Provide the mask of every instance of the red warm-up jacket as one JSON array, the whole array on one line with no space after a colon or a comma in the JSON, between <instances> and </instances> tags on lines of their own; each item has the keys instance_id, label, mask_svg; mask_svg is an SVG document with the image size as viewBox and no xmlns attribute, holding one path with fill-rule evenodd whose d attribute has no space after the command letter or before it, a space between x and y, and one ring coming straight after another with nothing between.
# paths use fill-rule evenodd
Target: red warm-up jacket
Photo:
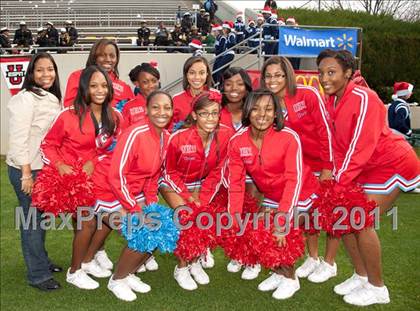
<instances>
[{"instance_id":1,"label":"red warm-up jacket","mask_svg":"<svg viewBox=\"0 0 420 311\"><path fill-rule=\"evenodd\" d=\"M138 94L134 99L132 99L125 104L122 110L122 112L124 119L128 124L128 125L132 125L139 122L143 124L147 122L146 117L147 119L146 110L146 100L142 94Z\"/></svg>"}]
</instances>

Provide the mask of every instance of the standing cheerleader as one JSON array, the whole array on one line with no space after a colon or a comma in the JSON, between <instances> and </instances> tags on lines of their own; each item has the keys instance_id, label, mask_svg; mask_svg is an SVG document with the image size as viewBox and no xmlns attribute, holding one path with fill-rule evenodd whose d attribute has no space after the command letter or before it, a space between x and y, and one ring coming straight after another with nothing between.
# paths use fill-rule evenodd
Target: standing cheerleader
<instances>
[{"instance_id":1,"label":"standing cheerleader","mask_svg":"<svg viewBox=\"0 0 420 311\"><path fill-rule=\"evenodd\" d=\"M420 163L412 147L400 136L392 132L386 122L386 108L375 92L367 88L355 85L351 79L356 67L356 61L349 51L339 51L325 50L318 55L317 62L320 74L320 81L325 92L329 97L327 105L333 122L333 132L334 176L337 183L334 190L339 192L353 182L362 184L368 199L373 200L383 213L390 209L401 192L413 189L420 184ZM382 274L380 242L374 228L369 227L355 234L350 233L343 236L343 241L350 256L355 270L353 276L342 283L334 287L334 291L340 295L344 295L344 301L350 304L361 306L389 303L390 299L388 290L383 281Z\"/></svg>"},{"instance_id":2,"label":"standing cheerleader","mask_svg":"<svg viewBox=\"0 0 420 311\"><path fill-rule=\"evenodd\" d=\"M6 160L9 178L15 192L24 216L28 221L28 227L24 228L21 223L21 239L22 251L27 268L27 278L30 285L42 290L48 291L60 288L60 284L53 278L52 272L60 272L62 269L51 262L45 248L45 230L41 228L42 213L35 208L31 207L32 189L38 173L43 166L39 149L42 139L61 108L61 93L57 65L49 53L38 53L32 57L28 67L22 89L17 95L13 96L8 105L10 115L9 126L9 149ZM35 217L28 217L31 212L35 212Z\"/></svg>"},{"instance_id":3,"label":"standing cheerleader","mask_svg":"<svg viewBox=\"0 0 420 311\"><path fill-rule=\"evenodd\" d=\"M99 202L95 210L99 212L103 211L107 213L119 212L122 216L133 213L141 213L143 205L158 202L158 181L161 174L161 168L169 134L165 129L169 123L173 114L173 108L172 99L169 94L158 90L149 95L147 101L147 109L148 123L130 126L121 136L115 148L108 177L115 199L110 198L105 202ZM148 253L142 253L125 247L121 254L115 270L108 283L108 289L114 293L117 298L127 301L132 301L136 299L135 291L145 293L151 288L134 275L138 269L152 255Z\"/></svg>"},{"instance_id":4,"label":"standing cheerleader","mask_svg":"<svg viewBox=\"0 0 420 311\"><path fill-rule=\"evenodd\" d=\"M118 65L120 58L120 52L116 43L107 39L100 39L92 46L86 63L86 67L93 65L97 65L107 72L112 82L114 93L112 100L112 106L115 107L117 103L123 100L128 100L134 98L134 95L131 89L126 83L119 79ZM70 74L68 79L64 101L64 107L68 107L72 106L77 94L79 82L82 70L77 70Z\"/></svg>"},{"instance_id":5,"label":"standing cheerleader","mask_svg":"<svg viewBox=\"0 0 420 311\"><path fill-rule=\"evenodd\" d=\"M227 164L228 174L228 211L234 217L243 212L246 174L250 176L264 196L262 204L267 210L282 212L289 217L290 225L293 231L294 218L293 214L299 211L307 211L311 208L313 195L318 189L319 185L308 166L303 163L301 142L297 133L289 128L283 126L283 116L277 97L270 91L266 89L259 89L249 95L244 107L243 123L246 127L241 130L231 139L228 150L228 160ZM290 298L300 288L299 281L294 272L293 265L289 266L276 266L271 276L258 285L258 289L262 291L274 290L273 297L277 299L283 299ZM282 216L279 220L280 226L275 226L274 233L278 240L278 245L285 247L285 252L294 246L287 244L283 229L289 218ZM263 260L264 254L258 261Z\"/></svg>"},{"instance_id":6,"label":"standing cheerleader","mask_svg":"<svg viewBox=\"0 0 420 311\"><path fill-rule=\"evenodd\" d=\"M194 56L187 59L183 68L183 91L173 96L174 108L174 114L171 127L170 125L171 132L180 128L181 128L185 120L192 110L192 105L193 99L204 91L220 93L216 90L211 88L213 84L210 67L206 59L200 56Z\"/></svg>"},{"instance_id":7,"label":"standing cheerleader","mask_svg":"<svg viewBox=\"0 0 420 311\"><path fill-rule=\"evenodd\" d=\"M221 96L216 93L204 92L194 99L191 115L187 119L183 129L178 131L171 136L169 143L165 162L164 179L161 184L160 191L167 203L173 208L184 205L188 202L204 206L208 204L217 192L220 185L221 173L225 160L228 142L234 132L228 126L219 125L220 105ZM181 258L175 269L174 276L179 285L186 290L192 290L197 289L197 284L209 284L209 278L197 259L190 264ZM204 267L206 260L214 260L210 253L201 260Z\"/></svg>"},{"instance_id":8,"label":"standing cheerleader","mask_svg":"<svg viewBox=\"0 0 420 311\"><path fill-rule=\"evenodd\" d=\"M275 56L268 59L264 64L261 73L261 86L269 88L277 97L284 113L285 121L285 125L297 132L302 144L303 159L305 164L309 165L313 173L318 176L320 181L326 180L332 178L332 139L328 117L323 99L315 88L296 84L296 80L293 68L287 58ZM327 238L327 246L325 260L318 258L318 233L308 232L307 237L307 243L309 255L301 267L297 269L296 274L301 278L307 277L312 282L321 283L337 275L337 267L335 261L335 256L339 246L339 240L331 237Z\"/></svg>"},{"instance_id":9,"label":"standing cheerleader","mask_svg":"<svg viewBox=\"0 0 420 311\"><path fill-rule=\"evenodd\" d=\"M121 110L124 117L125 122L129 125L139 122L146 123L146 100L149 95L154 91L160 88L160 74L154 63L143 63L140 65L138 65L131 70L129 74L130 79L136 87L136 97L129 101L123 104Z\"/></svg>"}]
</instances>

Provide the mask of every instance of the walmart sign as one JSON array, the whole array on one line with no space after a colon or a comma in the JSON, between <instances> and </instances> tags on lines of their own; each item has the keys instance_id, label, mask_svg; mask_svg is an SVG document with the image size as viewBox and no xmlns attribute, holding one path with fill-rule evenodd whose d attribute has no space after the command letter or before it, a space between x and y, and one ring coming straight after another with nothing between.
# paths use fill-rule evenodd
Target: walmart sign
<instances>
[{"instance_id":1,"label":"walmart sign","mask_svg":"<svg viewBox=\"0 0 420 311\"><path fill-rule=\"evenodd\" d=\"M279 27L279 49L278 51L279 55L292 56L301 56L316 57L323 49L343 50L341 49L349 50L354 55L356 55L358 38L358 29L304 29L293 27Z\"/></svg>"}]
</instances>

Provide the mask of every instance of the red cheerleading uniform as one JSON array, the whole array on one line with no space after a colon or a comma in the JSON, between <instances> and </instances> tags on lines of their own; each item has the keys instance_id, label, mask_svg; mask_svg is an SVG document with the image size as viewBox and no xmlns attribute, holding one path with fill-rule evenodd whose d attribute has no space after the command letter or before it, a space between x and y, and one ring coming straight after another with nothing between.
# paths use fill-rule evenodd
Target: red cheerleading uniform
<instances>
[{"instance_id":1,"label":"red cheerleading uniform","mask_svg":"<svg viewBox=\"0 0 420 311\"><path fill-rule=\"evenodd\" d=\"M250 175L258 188L266 198L273 202L277 202L277 208L279 212L289 213L291 222L293 219L293 211L294 207L307 210L311 207L314 195L319 189L319 184L308 166L303 163L301 142L296 132L286 127L280 131L276 131L272 128L268 129L263 139L261 150L258 150L251 137L251 128L246 127L233 136L229 144L227 165L228 175L227 181L228 185L228 212L233 214L242 212L244 200L246 174Z\"/></svg>"},{"instance_id":2,"label":"red cheerleading uniform","mask_svg":"<svg viewBox=\"0 0 420 311\"><path fill-rule=\"evenodd\" d=\"M124 118L125 121L130 125L140 122L143 124L147 122L146 117L147 119L146 110L146 99L142 94L138 94L134 99L132 99L125 104L122 110L122 114Z\"/></svg>"},{"instance_id":3,"label":"red cheerleading uniform","mask_svg":"<svg viewBox=\"0 0 420 311\"><path fill-rule=\"evenodd\" d=\"M405 141L403 137L393 133L387 123L385 106L375 92L368 88L360 87L350 80L340 101L336 102L336 96L331 96L328 101L328 109L332 120L334 165L334 175L339 187L349 185L352 181L363 185L366 193L388 194L397 187L406 192L420 185L420 163L412 147Z\"/></svg>"},{"instance_id":4,"label":"red cheerleading uniform","mask_svg":"<svg viewBox=\"0 0 420 311\"><path fill-rule=\"evenodd\" d=\"M239 131L244 126L240 123L241 124L234 124L232 120L232 115L230 111L228 110L227 106L226 106L222 108L220 115L220 119L219 123L229 127L236 132L237 131Z\"/></svg>"},{"instance_id":5,"label":"red cheerleading uniform","mask_svg":"<svg viewBox=\"0 0 420 311\"><path fill-rule=\"evenodd\" d=\"M109 72L108 74L113 84L114 95L112 101L112 106L115 107L118 102L122 100L128 100L134 98L134 95L130 87L123 81L118 78L114 72ZM77 94L80 78L83 70L77 70L70 74L67 83L66 89L65 96L63 101L64 107L68 107L72 106Z\"/></svg>"},{"instance_id":6,"label":"red cheerleading uniform","mask_svg":"<svg viewBox=\"0 0 420 311\"><path fill-rule=\"evenodd\" d=\"M195 97L191 93L190 89L188 89L174 95L173 98L173 102L174 112L171 123L169 127L172 130L174 126L176 127L178 123L185 120L192 110L192 103ZM211 93L213 92L220 93L218 90L211 88L207 90ZM207 91L206 87L204 90Z\"/></svg>"},{"instance_id":7,"label":"red cheerleading uniform","mask_svg":"<svg viewBox=\"0 0 420 311\"><path fill-rule=\"evenodd\" d=\"M143 193L147 204L158 202L158 181L160 176L165 150L169 136L170 135L165 129L160 136L156 132L153 126L148 121L146 124L134 125L127 129L120 137L114 151L108 177L109 182L116 198L127 211L131 212L140 211L140 207L137 203Z\"/></svg>"},{"instance_id":8,"label":"red cheerleading uniform","mask_svg":"<svg viewBox=\"0 0 420 311\"><path fill-rule=\"evenodd\" d=\"M297 85L296 93L293 97L287 93L284 99L287 111L284 113L285 117L285 126L290 128L298 134L302 145L303 157L305 164L309 165L313 172L319 172L323 169L333 170L332 140L332 136L330 128L330 120L323 99L319 93L315 88L301 85Z\"/></svg>"},{"instance_id":9,"label":"red cheerleading uniform","mask_svg":"<svg viewBox=\"0 0 420 311\"><path fill-rule=\"evenodd\" d=\"M221 124L214 135L207 151L204 148L196 126L186 129L178 131L171 135L168 145L164 168L164 177L163 184L167 184L173 189L186 201L192 195L188 190L197 187L201 185L200 196L200 202L204 205L208 204L217 192L220 187L222 179L222 170L224 166L227 152L228 143L234 132L228 127Z\"/></svg>"}]
</instances>

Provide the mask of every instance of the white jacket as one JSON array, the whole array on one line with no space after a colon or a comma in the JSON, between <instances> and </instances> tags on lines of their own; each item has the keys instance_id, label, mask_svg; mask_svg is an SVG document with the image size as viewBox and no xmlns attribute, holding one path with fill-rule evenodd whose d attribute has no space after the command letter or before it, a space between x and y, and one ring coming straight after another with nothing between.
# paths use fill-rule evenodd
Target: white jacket
<instances>
[{"instance_id":1,"label":"white jacket","mask_svg":"<svg viewBox=\"0 0 420 311\"><path fill-rule=\"evenodd\" d=\"M43 164L41 159L40 146L41 142L51 125L53 121L60 111L62 107L56 96L44 90L40 92L45 96L41 96L29 91L23 90L12 97L8 105L10 117L9 122L9 148L6 160L7 164L19 169L21 165L30 164L32 170L37 170L42 168Z\"/></svg>"}]
</instances>

